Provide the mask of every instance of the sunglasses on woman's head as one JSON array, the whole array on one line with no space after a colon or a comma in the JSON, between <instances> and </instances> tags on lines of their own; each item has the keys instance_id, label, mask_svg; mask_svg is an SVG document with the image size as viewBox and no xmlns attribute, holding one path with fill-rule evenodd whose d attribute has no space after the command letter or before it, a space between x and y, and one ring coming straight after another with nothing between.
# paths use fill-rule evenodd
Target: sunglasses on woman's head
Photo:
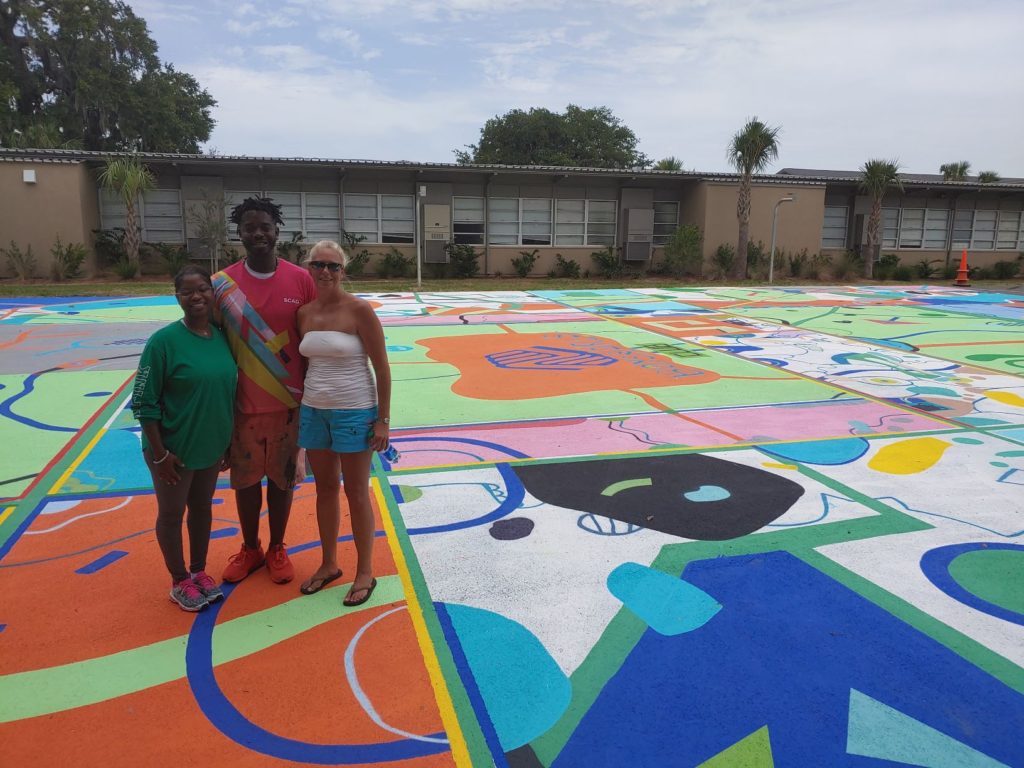
<instances>
[{"instance_id":1,"label":"sunglasses on woman's head","mask_svg":"<svg viewBox=\"0 0 1024 768\"><path fill-rule=\"evenodd\" d=\"M317 261L309 261L309 267L317 271L321 271L325 268L332 273L336 273L341 270L342 266L341 263Z\"/></svg>"}]
</instances>

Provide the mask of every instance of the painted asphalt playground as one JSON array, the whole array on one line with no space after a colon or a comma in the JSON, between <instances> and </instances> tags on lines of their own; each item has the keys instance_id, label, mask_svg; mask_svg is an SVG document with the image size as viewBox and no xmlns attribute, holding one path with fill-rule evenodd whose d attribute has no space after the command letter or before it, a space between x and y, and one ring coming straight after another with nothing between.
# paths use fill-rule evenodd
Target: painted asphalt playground
<instances>
[{"instance_id":1,"label":"painted asphalt playground","mask_svg":"<svg viewBox=\"0 0 1024 768\"><path fill-rule=\"evenodd\" d=\"M394 466L375 460L372 484L378 531L374 599L354 611L340 605L356 563L345 510L339 548L346 576L314 596L300 596L296 584L320 563L312 482L298 488L287 541L299 578L280 587L261 570L228 591L225 601L195 616L174 609L152 528L156 508L127 401L138 356L151 332L180 316L173 298L0 299L0 765L153 766L329 765L566 767L637 766L1024 766L1024 296L938 287L855 286L771 289L708 288L367 295L384 323L394 382L393 439L403 455ZM232 494L222 479L215 501L209 571L218 574L240 541Z\"/></svg>"}]
</instances>

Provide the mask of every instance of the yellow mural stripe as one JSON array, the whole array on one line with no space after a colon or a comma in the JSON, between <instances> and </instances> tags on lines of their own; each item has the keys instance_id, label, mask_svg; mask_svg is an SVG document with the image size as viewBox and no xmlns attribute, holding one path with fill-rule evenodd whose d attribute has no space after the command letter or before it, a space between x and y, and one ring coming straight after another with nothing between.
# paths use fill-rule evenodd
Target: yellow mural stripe
<instances>
[{"instance_id":1,"label":"yellow mural stripe","mask_svg":"<svg viewBox=\"0 0 1024 768\"><path fill-rule=\"evenodd\" d=\"M17 507L16 506L12 506L5 509L0 514L0 526L7 520Z\"/></svg>"},{"instance_id":2,"label":"yellow mural stripe","mask_svg":"<svg viewBox=\"0 0 1024 768\"><path fill-rule=\"evenodd\" d=\"M406 559L400 545L389 508L381 490L379 478L371 478L371 485L380 513L388 544L402 583L417 639L427 670L456 765L460 767L472 768L469 750L459 723L451 697L439 663L433 643L423 617L423 611L416 594Z\"/></svg>"},{"instance_id":3,"label":"yellow mural stripe","mask_svg":"<svg viewBox=\"0 0 1024 768\"><path fill-rule=\"evenodd\" d=\"M121 401L108 419L74 460L48 491L48 495L57 494L73 473L107 432L126 404L130 400L131 394Z\"/></svg>"}]
</instances>

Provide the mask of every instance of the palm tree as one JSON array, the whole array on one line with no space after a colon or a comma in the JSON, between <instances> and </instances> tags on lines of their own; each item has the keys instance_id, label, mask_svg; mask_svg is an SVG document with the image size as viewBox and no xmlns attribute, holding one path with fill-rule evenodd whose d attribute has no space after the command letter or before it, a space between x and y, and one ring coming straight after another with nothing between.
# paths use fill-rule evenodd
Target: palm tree
<instances>
[{"instance_id":1,"label":"palm tree","mask_svg":"<svg viewBox=\"0 0 1024 768\"><path fill-rule=\"evenodd\" d=\"M873 265L879 254L880 246L879 230L881 222L882 200L889 188L894 187L902 193L903 189L898 173L899 165L897 160L890 161L875 159L867 161L863 166L860 187L862 192L871 196L872 203L866 230L866 252L864 256L864 274L869 280L873 275Z\"/></svg>"},{"instance_id":2,"label":"palm tree","mask_svg":"<svg viewBox=\"0 0 1024 768\"><path fill-rule=\"evenodd\" d=\"M945 181L965 181L970 171L970 163L966 160L957 162L942 164L939 169L942 174Z\"/></svg>"},{"instance_id":3,"label":"palm tree","mask_svg":"<svg viewBox=\"0 0 1024 768\"><path fill-rule=\"evenodd\" d=\"M653 166L653 170L670 171L683 171L683 164L682 160L673 156L669 156L659 161Z\"/></svg>"},{"instance_id":4,"label":"palm tree","mask_svg":"<svg viewBox=\"0 0 1024 768\"><path fill-rule=\"evenodd\" d=\"M732 139L727 150L727 158L741 175L737 206L737 215L739 226L739 234L733 269L733 278L745 279L747 270L747 250L749 238L749 223L751 204L751 178L753 174L763 172L778 156L778 138L781 128L768 126L755 117L750 119Z\"/></svg>"},{"instance_id":5,"label":"palm tree","mask_svg":"<svg viewBox=\"0 0 1024 768\"><path fill-rule=\"evenodd\" d=\"M978 173L978 183L995 183L1001 181L1001 177L996 171L983 171Z\"/></svg>"},{"instance_id":6,"label":"palm tree","mask_svg":"<svg viewBox=\"0 0 1024 768\"><path fill-rule=\"evenodd\" d=\"M141 276L139 264L140 230L136 205L139 196L155 187L156 181L149 169L134 156L108 159L105 166L99 174L99 180L103 187L116 193L121 197L126 207L125 244L127 259L137 267L136 275Z\"/></svg>"}]
</instances>

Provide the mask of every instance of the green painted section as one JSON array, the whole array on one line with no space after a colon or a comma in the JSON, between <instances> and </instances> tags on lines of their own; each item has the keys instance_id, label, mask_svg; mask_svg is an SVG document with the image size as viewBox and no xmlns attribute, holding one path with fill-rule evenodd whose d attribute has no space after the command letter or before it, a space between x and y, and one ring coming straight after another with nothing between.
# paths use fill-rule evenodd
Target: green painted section
<instances>
[{"instance_id":1,"label":"green painted section","mask_svg":"<svg viewBox=\"0 0 1024 768\"><path fill-rule=\"evenodd\" d=\"M769 734L767 725L763 727L698 766L698 768L775 768L772 754Z\"/></svg>"},{"instance_id":2,"label":"green painted section","mask_svg":"<svg viewBox=\"0 0 1024 768\"><path fill-rule=\"evenodd\" d=\"M125 371L71 371L62 370L45 373L34 380L32 392L14 403L10 408L14 414L51 426L80 429L103 403L105 398L85 396L93 392L114 392L131 376ZM30 476L25 479L0 485L0 496L17 497L35 481L35 476L75 436L73 432L43 429L5 417L3 421L3 438L0 442L0 480ZM0 375L0 382L5 399L22 392L26 375ZM54 408L55 403L61 404L59 409Z\"/></svg>"},{"instance_id":3,"label":"green painted section","mask_svg":"<svg viewBox=\"0 0 1024 768\"><path fill-rule=\"evenodd\" d=\"M982 550L967 551L950 562L949 572L953 579L968 591L982 599L1012 611L1024 614L1024 550Z\"/></svg>"},{"instance_id":4,"label":"green painted section","mask_svg":"<svg viewBox=\"0 0 1024 768\"><path fill-rule=\"evenodd\" d=\"M77 315L41 314L33 317L25 322L26 326L49 325L66 325L108 323L172 322L181 317L181 311L177 304L169 302L167 304L159 305L136 304L127 306L108 306L90 309L87 303L77 305L79 309ZM170 277L166 283L171 284Z\"/></svg>"},{"instance_id":5,"label":"green painted section","mask_svg":"<svg viewBox=\"0 0 1024 768\"><path fill-rule=\"evenodd\" d=\"M439 622L429 590L398 505L393 494L387 475L383 470L379 461L373 461L373 471L379 482L394 525L398 544L403 554L416 597L429 635L471 758L472 765L493 765L493 758L466 691Z\"/></svg>"},{"instance_id":6,"label":"green painted section","mask_svg":"<svg viewBox=\"0 0 1024 768\"><path fill-rule=\"evenodd\" d=\"M107 700L180 679L186 675L185 656L187 636L181 636L102 657L59 666L0 676L0 723L58 712ZM399 576L378 577L378 585L370 601L356 609L342 607L337 590L325 590L310 596L302 596L280 605L231 620L217 626L213 641L213 662L215 666L236 660L265 649L342 615L405 600Z\"/></svg>"},{"instance_id":7,"label":"green painted section","mask_svg":"<svg viewBox=\"0 0 1024 768\"><path fill-rule=\"evenodd\" d=\"M513 402L517 419L559 418L608 413L651 412L657 410L638 395L623 391L601 390L538 398L519 397L514 400L474 399L453 394L452 387L462 374L454 365L434 361L427 357L427 347L418 342L424 339L506 334L496 326L460 326L418 327L388 327L386 335L389 346L411 348L407 351L390 351L395 401L401 403L404 427L473 423L506 419ZM724 378L701 384L637 388L670 409L684 409L828 400L838 391L829 385L794 375L786 371L694 345L674 341L672 346L694 356L676 362L715 372ZM540 323L516 327L520 334L569 333L596 336L618 342L627 348L641 347L654 341L665 343L661 335L613 321L594 321L579 323ZM495 370L496 375L511 376L516 372Z\"/></svg>"}]
</instances>

